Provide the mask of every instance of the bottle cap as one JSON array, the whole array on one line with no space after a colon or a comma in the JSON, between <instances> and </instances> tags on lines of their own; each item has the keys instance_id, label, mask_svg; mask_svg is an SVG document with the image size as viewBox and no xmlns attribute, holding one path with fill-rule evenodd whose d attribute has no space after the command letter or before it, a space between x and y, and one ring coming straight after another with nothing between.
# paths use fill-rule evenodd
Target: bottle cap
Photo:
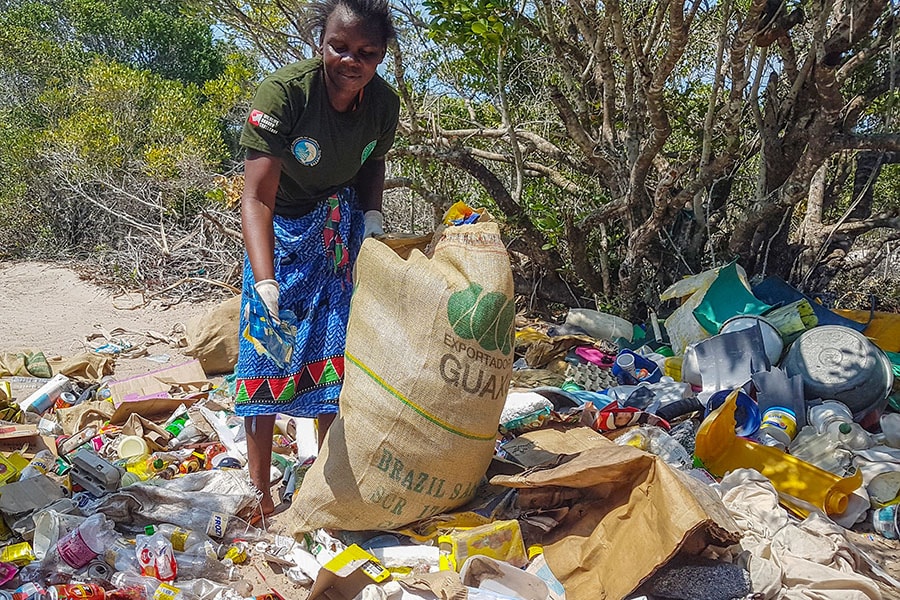
<instances>
[{"instance_id":1,"label":"bottle cap","mask_svg":"<svg viewBox=\"0 0 900 600\"><path fill-rule=\"evenodd\" d=\"M852 429L851 425L848 423L844 422L839 425L839 430L841 434L846 435L851 433Z\"/></svg>"},{"instance_id":2,"label":"bottle cap","mask_svg":"<svg viewBox=\"0 0 900 600\"><path fill-rule=\"evenodd\" d=\"M155 529L153 525L146 525L144 530L146 535L151 536L155 533Z\"/></svg>"},{"instance_id":3,"label":"bottle cap","mask_svg":"<svg viewBox=\"0 0 900 600\"><path fill-rule=\"evenodd\" d=\"M164 461L160 458L156 458L153 462L153 467L158 470L162 470L163 469L165 465Z\"/></svg>"}]
</instances>

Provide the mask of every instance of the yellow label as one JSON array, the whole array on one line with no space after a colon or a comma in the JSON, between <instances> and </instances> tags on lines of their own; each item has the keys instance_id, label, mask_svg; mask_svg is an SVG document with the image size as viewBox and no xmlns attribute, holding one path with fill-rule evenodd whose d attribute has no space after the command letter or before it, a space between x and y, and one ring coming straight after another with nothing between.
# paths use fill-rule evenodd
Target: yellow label
<instances>
[{"instance_id":1,"label":"yellow label","mask_svg":"<svg viewBox=\"0 0 900 600\"><path fill-rule=\"evenodd\" d=\"M796 418L791 412L777 408L769 408L764 414L761 427L774 427L782 430L792 439L797 435L797 427Z\"/></svg>"},{"instance_id":2,"label":"yellow label","mask_svg":"<svg viewBox=\"0 0 900 600\"><path fill-rule=\"evenodd\" d=\"M185 552L185 544L187 539L191 532L190 530L186 530L179 527L176 527L171 535L171 542L174 550L181 552Z\"/></svg>"},{"instance_id":3,"label":"yellow label","mask_svg":"<svg viewBox=\"0 0 900 600\"><path fill-rule=\"evenodd\" d=\"M155 600L174 600L177 598L181 597L181 593L180 589L166 583L162 582L154 593L152 598Z\"/></svg>"}]
</instances>

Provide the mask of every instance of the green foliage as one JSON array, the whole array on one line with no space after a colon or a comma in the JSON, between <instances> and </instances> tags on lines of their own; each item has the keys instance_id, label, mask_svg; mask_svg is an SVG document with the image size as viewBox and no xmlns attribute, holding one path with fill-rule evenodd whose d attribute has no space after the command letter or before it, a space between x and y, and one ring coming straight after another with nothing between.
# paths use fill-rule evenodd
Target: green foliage
<instances>
[{"instance_id":1,"label":"green foliage","mask_svg":"<svg viewBox=\"0 0 900 600\"><path fill-rule=\"evenodd\" d=\"M24 0L11 2L0 16L0 89L9 100L0 101L0 115L5 116L0 147L0 215L0 239L6 252L32 251L43 240L56 249L90 240L90 229L118 214L129 215L135 224L161 217L147 208L158 202L173 219L196 212L212 174L234 157L234 136L255 75L250 59L213 39L211 25L183 9L187 2L167 0L150 4L131 0Z\"/></svg>"}]
</instances>

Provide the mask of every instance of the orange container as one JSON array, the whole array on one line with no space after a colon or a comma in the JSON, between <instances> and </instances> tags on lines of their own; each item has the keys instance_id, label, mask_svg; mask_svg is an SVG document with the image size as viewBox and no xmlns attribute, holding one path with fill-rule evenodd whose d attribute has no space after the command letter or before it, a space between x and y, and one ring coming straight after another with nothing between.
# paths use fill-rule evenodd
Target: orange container
<instances>
[{"instance_id":1,"label":"orange container","mask_svg":"<svg viewBox=\"0 0 900 600\"><path fill-rule=\"evenodd\" d=\"M862 473L858 472L851 477L841 478L773 447L765 446L735 435L735 414L737 389L727 397L724 403L703 421L696 437L695 454L710 473L719 477L730 471L741 468L753 468L770 480L780 496L781 502L796 513L805 516L810 512L803 504L813 505L830 515L839 514L846 510L850 496L862 483Z\"/></svg>"}]
</instances>

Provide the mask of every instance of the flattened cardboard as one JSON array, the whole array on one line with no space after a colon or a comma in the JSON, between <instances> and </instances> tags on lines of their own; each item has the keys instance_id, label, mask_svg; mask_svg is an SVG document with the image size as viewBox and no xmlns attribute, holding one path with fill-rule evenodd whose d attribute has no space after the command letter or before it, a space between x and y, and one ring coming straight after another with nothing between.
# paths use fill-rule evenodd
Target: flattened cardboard
<instances>
[{"instance_id":1,"label":"flattened cardboard","mask_svg":"<svg viewBox=\"0 0 900 600\"><path fill-rule=\"evenodd\" d=\"M536 491L542 488L577 490L579 497L557 527L543 538L544 552L549 567L565 587L568 600L623 599L679 551L700 552L707 544L730 545L739 539L739 528L713 491L670 468L661 459L632 447L601 442L580 429L567 431L541 430L522 434L520 443L530 446L518 456L554 456L517 475L496 476L490 480L492 484Z\"/></svg>"},{"instance_id":2,"label":"flattened cardboard","mask_svg":"<svg viewBox=\"0 0 900 600\"><path fill-rule=\"evenodd\" d=\"M22 425L6 425L0 426L0 442L34 437L39 435L37 426L28 424Z\"/></svg>"},{"instance_id":3,"label":"flattened cardboard","mask_svg":"<svg viewBox=\"0 0 900 600\"><path fill-rule=\"evenodd\" d=\"M130 399L135 400L142 400L152 397L167 397L174 384L186 386L194 386L199 382L206 382L207 378L199 360L195 359L181 364L164 367L147 373L125 379L112 382L108 385L111 395L111 399L117 408L124 402Z\"/></svg>"},{"instance_id":4,"label":"flattened cardboard","mask_svg":"<svg viewBox=\"0 0 900 600\"><path fill-rule=\"evenodd\" d=\"M126 422L131 415L138 414L151 419L169 415L183 404L189 406L209 395L205 391L187 396L182 396L173 398L163 397L126 401L118 406L110 419L110 423L114 425L120 425Z\"/></svg>"}]
</instances>

